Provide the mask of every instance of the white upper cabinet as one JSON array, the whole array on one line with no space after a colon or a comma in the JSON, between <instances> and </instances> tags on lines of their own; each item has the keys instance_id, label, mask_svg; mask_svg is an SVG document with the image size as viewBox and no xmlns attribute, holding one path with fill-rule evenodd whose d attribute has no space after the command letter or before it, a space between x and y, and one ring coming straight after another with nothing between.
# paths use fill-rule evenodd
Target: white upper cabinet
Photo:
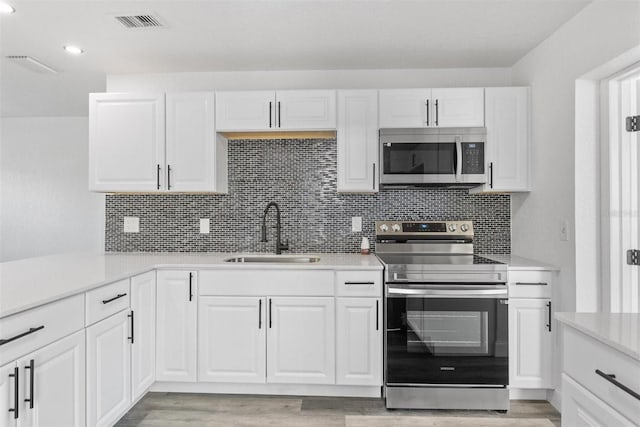
<instances>
[{"instance_id":1,"label":"white upper cabinet","mask_svg":"<svg viewBox=\"0 0 640 427\"><path fill-rule=\"evenodd\" d=\"M216 92L216 131L257 131L280 130L331 130L336 128L336 95L334 90L292 90L288 91L248 91Z\"/></svg>"},{"instance_id":2,"label":"white upper cabinet","mask_svg":"<svg viewBox=\"0 0 640 427\"><path fill-rule=\"evenodd\" d=\"M226 144L217 141L214 124L214 109L215 105L213 92L189 92L185 93L167 93L166 98L166 190L184 192L226 192Z\"/></svg>"},{"instance_id":3,"label":"white upper cabinet","mask_svg":"<svg viewBox=\"0 0 640 427\"><path fill-rule=\"evenodd\" d=\"M484 88L446 88L444 89L399 89L379 90L380 128L408 128L431 127L484 127Z\"/></svg>"},{"instance_id":4,"label":"white upper cabinet","mask_svg":"<svg viewBox=\"0 0 640 427\"><path fill-rule=\"evenodd\" d=\"M431 121L432 126L441 127L482 127L485 125L484 114L484 88L444 88L442 89L432 89L431 97L433 104Z\"/></svg>"},{"instance_id":5,"label":"white upper cabinet","mask_svg":"<svg viewBox=\"0 0 640 427\"><path fill-rule=\"evenodd\" d=\"M106 192L165 192L169 191L227 193L227 144L224 138L217 137L215 130L214 92L192 92L168 94L157 94L102 93L90 95L90 149L89 156L90 170L89 187L91 191Z\"/></svg>"},{"instance_id":6,"label":"white upper cabinet","mask_svg":"<svg viewBox=\"0 0 640 427\"><path fill-rule=\"evenodd\" d=\"M487 141L488 182L478 189L481 191L512 192L530 190L529 175L529 95L530 89L526 87L506 87L502 88L485 88L485 102Z\"/></svg>"},{"instance_id":7,"label":"white upper cabinet","mask_svg":"<svg viewBox=\"0 0 640 427\"><path fill-rule=\"evenodd\" d=\"M376 90L340 90L338 94L337 158L337 192L346 192L373 193L378 191L379 166L378 161L378 95Z\"/></svg>"},{"instance_id":8,"label":"white upper cabinet","mask_svg":"<svg viewBox=\"0 0 640 427\"><path fill-rule=\"evenodd\" d=\"M156 191L164 184L160 168L164 168L165 160L164 142L165 138L164 105L164 94L140 94L99 93L90 95L89 124L89 190L105 192L114 191L139 191L143 192Z\"/></svg>"}]
</instances>

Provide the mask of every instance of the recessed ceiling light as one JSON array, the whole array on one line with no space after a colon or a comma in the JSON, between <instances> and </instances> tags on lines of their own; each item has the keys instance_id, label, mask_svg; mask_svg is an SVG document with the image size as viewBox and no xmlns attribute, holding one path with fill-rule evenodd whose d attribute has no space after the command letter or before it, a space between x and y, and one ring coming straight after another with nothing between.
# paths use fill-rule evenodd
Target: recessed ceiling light
<instances>
[{"instance_id":1,"label":"recessed ceiling light","mask_svg":"<svg viewBox=\"0 0 640 427\"><path fill-rule=\"evenodd\" d=\"M15 8L8 4L3 2L0 2L0 14L11 14L15 12Z\"/></svg>"},{"instance_id":2,"label":"recessed ceiling light","mask_svg":"<svg viewBox=\"0 0 640 427\"><path fill-rule=\"evenodd\" d=\"M76 46L70 45L66 45L65 47L64 45L64 50L71 54L78 55L82 54L84 51L80 48Z\"/></svg>"}]
</instances>

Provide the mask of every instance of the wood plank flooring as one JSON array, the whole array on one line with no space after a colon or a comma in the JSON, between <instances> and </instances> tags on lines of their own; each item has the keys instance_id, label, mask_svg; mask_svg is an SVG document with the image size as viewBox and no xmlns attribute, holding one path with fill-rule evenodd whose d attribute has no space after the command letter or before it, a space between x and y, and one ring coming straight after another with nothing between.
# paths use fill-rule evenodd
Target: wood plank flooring
<instances>
[{"instance_id":1,"label":"wood plank flooring","mask_svg":"<svg viewBox=\"0 0 640 427\"><path fill-rule=\"evenodd\" d=\"M149 393L119 421L117 427L135 427L236 426L256 427L261 426L347 427L418 426L443 427L455 426L466 427L495 426L498 420L508 421L499 426L535 427L560 426L560 414L546 401L511 401L511 410L504 415L494 411L402 410L387 410L382 399L278 396L215 395L207 394L160 393ZM482 418L482 423L476 424Z\"/></svg>"}]
</instances>

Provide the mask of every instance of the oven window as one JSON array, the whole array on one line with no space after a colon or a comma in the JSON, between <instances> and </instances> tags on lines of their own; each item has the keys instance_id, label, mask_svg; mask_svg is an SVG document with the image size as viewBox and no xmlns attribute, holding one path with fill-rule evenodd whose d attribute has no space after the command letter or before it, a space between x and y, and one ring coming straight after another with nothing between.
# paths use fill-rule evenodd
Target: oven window
<instances>
[{"instance_id":1,"label":"oven window","mask_svg":"<svg viewBox=\"0 0 640 427\"><path fill-rule=\"evenodd\" d=\"M455 167L456 147L455 143L383 143L383 174L455 174Z\"/></svg>"},{"instance_id":2,"label":"oven window","mask_svg":"<svg viewBox=\"0 0 640 427\"><path fill-rule=\"evenodd\" d=\"M387 384L472 384L508 385L508 306L498 299L387 297L386 340Z\"/></svg>"}]
</instances>

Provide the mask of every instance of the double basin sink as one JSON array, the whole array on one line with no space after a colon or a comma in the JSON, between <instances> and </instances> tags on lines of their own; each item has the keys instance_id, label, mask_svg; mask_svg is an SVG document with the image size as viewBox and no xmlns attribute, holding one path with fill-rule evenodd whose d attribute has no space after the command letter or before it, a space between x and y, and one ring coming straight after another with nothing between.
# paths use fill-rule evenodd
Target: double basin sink
<instances>
[{"instance_id":1,"label":"double basin sink","mask_svg":"<svg viewBox=\"0 0 640 427\"><path fill-rule=\"evenodd\" d=\"M236 257L225 259L225 262L234 263L284 263L288 264L295 263L315 263L321 260L319 257L300 256L239 256L241 257Z\"/></svg>"}]
</instances>

